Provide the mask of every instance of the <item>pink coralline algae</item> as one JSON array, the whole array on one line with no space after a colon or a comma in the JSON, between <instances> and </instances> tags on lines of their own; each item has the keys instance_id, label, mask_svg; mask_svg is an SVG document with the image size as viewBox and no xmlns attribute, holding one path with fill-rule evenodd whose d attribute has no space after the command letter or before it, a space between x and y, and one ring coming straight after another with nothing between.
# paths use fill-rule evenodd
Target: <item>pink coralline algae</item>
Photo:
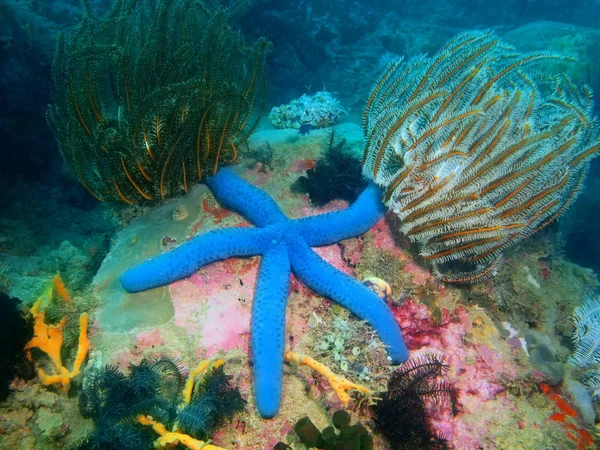
<instances>
[{"instance_id":1,"label":"pink coralline algae","mask_svg":"<svg viewBox=\"0 0 600 450\"><path fill-rule=\"evenodd\" d=\"M339 244L342 250L342 257L345 262L352 267L356 267L360 261L362 253L364 249L364 245L361 239L357 238L358 239L349 239L344 241Z\"/></svg>"},{"instance_id":2,"label":"pink coralline algae","mask_svg":"<svg viewBox=\"0 0 600 450\"><path fill-rule=\"evenodd\" d=\"M453 412L451 404L432 405L432 425L436 431L446 437L453 447L463 449L492 448L486 440L491 424L481 412L486 408L506 408L507 413L497 410L496 414L508 414L508 410L515 407L503 394L504 390L499 379L515 379L517 370L509 352L501 352L484 344L469 341L468 335L472 325L468 310L460 306L451 312L443 308L440 321L436 323L426 305L408 299L402 306L394 308L395 315L401 327L412 358L429 354L441 354L449 368L447 376L457 390L457 403ZM494 400L493 407L485 404Z\"/></svg>"},{"instance_id":3,"label":"pink coralline algae","mask_svg":"<svg viewBox=\"0 0 600 450\"><path fill-rule=\"evenodd\" d=\"M171 284L169 288L175 311L174 324L186 330L187 336L195 336L199 358L209 357L218 351L241 350L247 354L248 350L252 299L259 265L259 258L242 259L238 258L214 263L202 269L188 278ZM349 274L350 270L341 257L341 252L337 244L314 249L317 253L340 270ZM315 295L304 284L300 283L292 276L289 290L309 297Z\"/></svg>"},{"instance_id":4,"label":"pink coralline algae","mask_svg":"<svg viewBox=\"0 0 600 450\"><path fill-rule=\"evenodd\" d=\"M151 348L155 349L164 345L164 340L160 330L156 329L151 331L143 331L139 333L136 337L136 343L135 347L136 351L132 351L132 353L141 353L146 350Z\"/></svg>"},{"instance_id":5,"label":"pink coralline algae","mask_svg":"<svg viewBox=\"0 0 600 450\"><path fill-rule=\"evenodd\" d=\"M408 252L397 244L395 240L395 235L392 230L393 226L390 221L390 214L379 221L370 231L374 238L374 247L394 256L404 264L403 271L410 274L413 283L420 286L424 286L429 282L435 280L428 268L416 264Z\"/></svg>"},{"instance_id":6,"label":"pink coralline algae","mask_svg":"<svg viewBox=\"0 0 600 450\"><path fill-rule=\"evenodd\" d=\"M247 352L251 312L249 303L252 298L258 267L258 259L253 259L217 262L199 271L190 277L172 284L170 290L175 310L175 325L186 330L187 334L197 338L198 357L203 358L212 356L217 351L227 351L237 349Z\"/></svg>"}]
</instances>

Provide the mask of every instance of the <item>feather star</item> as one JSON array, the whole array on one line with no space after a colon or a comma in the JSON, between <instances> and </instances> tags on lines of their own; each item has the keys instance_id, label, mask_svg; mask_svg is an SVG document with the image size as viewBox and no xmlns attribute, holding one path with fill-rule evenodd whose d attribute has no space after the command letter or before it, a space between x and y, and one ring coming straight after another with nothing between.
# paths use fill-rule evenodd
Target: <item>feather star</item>
<instances>
[{"instance_id":1,"label":"feather star","mask_svg":"<svg viewBox=\"0 0 600 450\"><path fill-rule=\"evenodd\" d=\"M252 309L251 340L256 404L259 414L267 419L278 413L281 397L284 359L286 307L292 273L313 290L346 308L359 318L373 326L388 349L392 362L399 363L408 360L408 351L395 318L382 299L367 287L322 259L311 247L329 245L367 232L385 213L379 188L372 184L368 186L354 203L346 209L293 220L286 217L274 200L265 192L242 179L230 169L224 168L207 180L207 185L221 205L238 212L257 228L229 228L210 231L195 237L176 248L128 270L120 278L122 286L129 292L137 292L168 284L191 275L202 267L214 261L235 257L262 256Z\"/></svg>"}]
</instances>

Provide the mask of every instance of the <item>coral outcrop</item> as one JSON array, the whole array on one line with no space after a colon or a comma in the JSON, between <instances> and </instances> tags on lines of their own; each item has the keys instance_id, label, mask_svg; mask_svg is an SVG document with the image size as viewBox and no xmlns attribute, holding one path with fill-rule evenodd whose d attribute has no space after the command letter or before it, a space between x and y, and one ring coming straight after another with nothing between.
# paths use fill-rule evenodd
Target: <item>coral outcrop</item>
<instances>
[{"instance_id":1,"label":"coral outcrop","mask_svg":"<svg viewBox=\"0 0 600 450\"><path fill-rule=\"evenodd\" d=\"M432 430L444 437L452 448L475 449L496 441L496 448L543 448L548 441L570 449L575 438L583 444L589 441L579 415L560 422L566 402L573 403L561 386L551 386L557 395L544 394L541 385L551 380L532 365L524 339L529 325L566 342L571 330L568 318L573 301L595 286L592 274L573 265L553 251L552 234L545 232L508 251L496 277L469 287L439 283L419 258L417 250L398 234L394 214L388 214L364 235L332 245L313 249L325 260L357 279L374 276L385 279L393 290L387 301L401 327L412 358L442 355L448 368L445 378L456 387L456 404L425 402ZM166 251L162 243L165 234L179 243L192 239L199 232L229 227L246 228L251 225L246 220L219 205L204 184L197 186L183 198L159 205L132 221L115 239L113 248L94 285L103 301L93 339L94 347L104 352L104 361L119 365L123 369L144 357L150 358L167 350L174 352L188 367L220 350L250 352L252 310L261 257L232 258L207 265L188 277L165 287L128 295L118 286L118 276L129 266ZM346 378L375 392L383 392L394 368L389 362L385 348L371 327L291 277L285 329L286 349L312 357ZM308 368L286 363L280 413L268 421L257 420L255 408L247 408L232 425L221 430L214 439L233 448L253 450L272 449L280 440L293 448L302 448L292 428L304 412L320 431L332 423L329 412L344 407L326 379ZM305 171L310 161L318 160L327 131L318 130L303 138L292 130L264 130L253 137L250 144L256 147L271 142L275 170L265 172L256 167L238 169L245 180L269 193L288 217L304 217L345 208L346 203L337 199L319 209L311 205L307 196L289 192L288 185ZM246 359L227 364L244 397L253 405L252 365ZM371 432L376 449L388 450L390 446L365 418L365 399L351 415ZM359 126L337 125L337 135L347 138L351 147L360 151L361 143L354 138ZM538 314L532 319L520 309L504 313L504 306L525 303ZM190 214L183 221L173 221L172 211L182 203ZM556 358L566 358L570 351L560 346ZM509 321L515 334L507 332L502 321ZM155 318L156 311L162 311L160 321Z\"/></svg>"},{"instance_id":2,"label":"coral outcrop","mask_svg":"<svg viewBox=\"0 0 600 450\"><path fill-rule=\"evenodd\" d=\"M201 235L171 251L163 254L125 272L119 280L127 292L137 292L168 284L192 274L208 263L236 256L261 255L261 266L253 306L252 341L257 407L262 417L273 417L279 409L281 394L285 340L285 312L289 290L290 277L292 273L311 288L341 305L372 325L389 348L389 354L394 362L403 362L409 357L398 326L383 301L369 289L322 259L311 247L328 245L368 231L384 214L380 198L381 192L373 185L367 187L353 205L345 210L294 220L288 219L272 198L263 191L249 184L229 169L222 169L207 181L209 187L221 204L240 213L259 228L235 228L215 230Z\"/></svg>"},{"instance_id":3,"label":"coral outcrop","mask_svg":"<svg viewBox=\"0 0 600 450\"><path fill-rule=\"evenodd\" d=\"M291 128L300 129L302 125L309 125L315 128L326 128L340 123L347 113L342 107L339 101L326 91L322 91L311 95L304 94L299 98L286 105L281 105L278 107L273 107L269 115L269 119L275 128Z\"/></svg>"}]
</instances>

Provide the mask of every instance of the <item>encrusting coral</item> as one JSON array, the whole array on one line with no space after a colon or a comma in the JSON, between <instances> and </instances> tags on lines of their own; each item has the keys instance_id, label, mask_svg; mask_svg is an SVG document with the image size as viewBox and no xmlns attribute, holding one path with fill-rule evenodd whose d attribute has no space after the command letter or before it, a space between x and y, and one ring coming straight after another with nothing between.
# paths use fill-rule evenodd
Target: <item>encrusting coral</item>
<instances>
[{"instance_id":1,"label":"encrusting coral","mask_svg":"<svg viewBox=\"0 0 600 450\"><path fill-rule=\"evenodd\" d=\"M88 317L86 313L82 313L79 320L80 332L78 342L78 347L72 370L68 370L62 363L61 353L64 337L64 331L67 321L67 316L63 317L57 325L45 324L46 309L53 296L54 290L66 301L72 301L59 274L57 274L42 296L35 302L30 311L34 320L33 337L24 348L30 353L32 349L37 348L46 354L52 364L55 374L47 374L43 369L38 368L37 373L42 384L47 385L58 384L63 391L68 390L71 380L79 374L90 347L90 343L87 335Z\"/></svg>"},{"instance_id":2,"label":"encrusting coral","mask_svg":"<svg viewBox=\"0 0 600 450\"><path fill-rule=\"evenodd\" d=\"M338 100L333 97L329 92L322 91L309 96L305 94L286 105L282 105L273 107L269 115L269 119L275 128L290 128L301 129L302 125L309 125L315 128L323 128L332 126L340 122L347 113L342 107Z\"/></svg>"},{"instance_id":3,"label":"encrusting coral","mask_svg":"<svg viewBox=\"0 0 600 450\"><path fill-rule=\"evenodd\" d=\"M87 1L83 1L84 17L78 28L68 36L60 35L53 65L54 104L49 106L48 119L67 165L88 191L99 200L135 203L176 196L187 190L208 174L213 174L221 163L235 161L240 146L254 130L263 107L266 84L265 55L271 45L262 39L249 46L229 24L236 10L207 6L209 2L186 0L125 0L117 2L104 18L97 17L90 9Z\"/></svg>"},{"instance_id":4,"label":"encrusting coral","mask_svg":"<svg viewBox=\"0 0 600 450\"><path fill-rule=\"evenodd\" d=\"M382 199L400 216L402 229L409 237L422 243L422 254L434 263L435 272L445 281L475 282L491 274L494 260L506 249L557 218L575 198L587 171L588 163L600 148L588 87L578 89L565 77L554 78L551 84L525 70L529 63L548 58L566 59L555 55L519 55L489 32L470 32L452 39L435 57L393 62L376 83L364 111L365 153L362 172L373 181L348 209L296 220L288 220L271 197L239 178L231 169L222 169L205 181L221 205L238 212L258 227L214 230L193 238L179 247L128 270L119 278L127 292L137 292L174 282L192 274L206 264L234 256L262 256L252 313L252 350L257 410L264 417L272 417L279 411L285 346L285 311L291 272L316 292L332 299L377 329L394 363L406 361L408 354L398 324L381 298L363 285L330 265L310 249L362 234L377 223L385 213Z\"/></svg>"},{"instance_id":5,"label":"encrusting coral","mask_svg":"<svg viewBox=\"0 0 600 450\"><path fill-rule=\"evenodd\" d=\"M466 32L452 39L434 56L392 61L376 82L364 110L363 123L366 144L363 161L363 174L385 190L385 203L401 218L400 230L413 241L420 244L422 257L432 262L435 272L444 281L474 282L489 276L503 251L548 225L561 215L575 199L582 185L591 160L600 151L600 143L590 87L577 87L564 75L552 77L529 68L534 62L548 60L569 61L569 57L545 53L522 54L490 32Z\"/></svg>"},{"instance_id":6,"label":"encrusting coral","mask_svg":"<svg viewBox=\"0 0 600 450\"><path fill-rule=\"evenodd\" d=\"M373 226L384 214L380 198L381 192L373 185L367 187L353 205L344 210L295 220L288 219L271 197L261 190L248 184L230 169L222 169L206 182L220 204L240 213L259 228L243 228L221 229L202 234L174 249L126 271L121 277L122 286L129 292L136 292L167 284L190 275L208 263L234 256L262 255L261 264L253 305L252 326L252 350L257 408L263 417L273 417L279 409L283 371L285 338L285 311L289 290L290 276L292 272L310 288L345 307L362 320L369 322L376 330L386 345L392 361L398 363L406 360L409 356L398 325L383 300L368 288L323 260L311 247L327 245L363 233Z\"/></svg>"}]
</instances>

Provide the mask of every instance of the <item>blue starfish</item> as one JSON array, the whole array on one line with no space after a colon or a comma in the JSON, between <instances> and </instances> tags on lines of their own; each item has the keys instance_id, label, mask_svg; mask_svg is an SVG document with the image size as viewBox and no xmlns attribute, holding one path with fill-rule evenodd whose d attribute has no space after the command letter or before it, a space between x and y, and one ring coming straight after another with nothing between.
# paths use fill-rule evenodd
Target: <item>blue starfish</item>
<instances>
[{"instance_id":1,"label":"blue starfish","mask_svg":"<svg viewBox=\"0 0 600 450\"><path fill-rule=\"evenodd\" d=\"M215 230L200 235L174 249L126 271L119 280L128 292L137 292L164 285L191 275L205 265L215 261L235 257L262 256L253 305L251 325L256 404L261 417L270 418L278 412L281 398L285 339L285 313L292 272L310 288L348 309L359 318L368 322L377 330L395 364L407 360L408 352L396 320L383 301L374 292L322 259L311 247L328 245L366 232L385 214L385 208L381 201L381 191L374 185L369 185L348 209L294 220L288 219L270 196L242 179L229 169L220 169L216 175L207 180L207 184L220 204L241 214L258 228L234 228Z\"/></svg>"}]
</instances>

